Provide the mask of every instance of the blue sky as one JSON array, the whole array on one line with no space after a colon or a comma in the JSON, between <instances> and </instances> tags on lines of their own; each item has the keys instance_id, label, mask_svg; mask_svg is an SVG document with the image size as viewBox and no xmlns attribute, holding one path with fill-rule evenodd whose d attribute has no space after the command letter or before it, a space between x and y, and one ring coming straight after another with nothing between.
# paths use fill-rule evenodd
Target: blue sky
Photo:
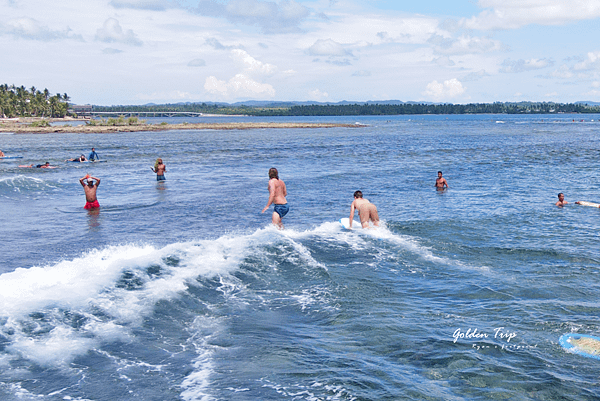
<instances>
[{"instance_id":1,"label":"blue sky","mask_svg":"<svg viewBox=\"0 0 600 401\"><path fill-rule=\"evenodd\" d=\"M582 100L600 101L600 45L598 41L600 6L599 0L473 0L469 1L311 0L65 0L56 3L42 0L0 0L0 83L48 88L51 93L68 93L73 103L106 105L216 101L231 102L250 100L296 101L387 100L449 102L542 101L571 102Z\"/></svg>"}]
</instances>

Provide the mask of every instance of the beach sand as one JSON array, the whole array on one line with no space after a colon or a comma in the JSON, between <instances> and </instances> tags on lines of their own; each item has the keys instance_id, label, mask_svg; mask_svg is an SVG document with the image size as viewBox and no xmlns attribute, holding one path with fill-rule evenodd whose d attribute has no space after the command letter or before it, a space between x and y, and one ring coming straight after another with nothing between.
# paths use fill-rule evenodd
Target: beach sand
<instances>
[{"instance_id":1,"label":"beach sand","mask_svg":"<svg viewBox=\"0 0 600 401\"><path fill-rule=\"evenodd\" d=\"M153 124L124 125L120 126L90 125L76 125L78 126L65 125L45 127L40 127L32 126L31 123L41 120L28 118L16 120L12 119L0 119L0 132L11 132L19 134L29 133L33 134L56 133L105 133L128 132L153 131L184 130L201 130L205 129L228 130L258 129L277 128L321 128L344 127L359 127L362 125L352 124L324 123L305 123L285 122L279 123L275 122L209 123ZM73 119L55 119L51 120L45 120L50 122L61 121L78 121Z\"/></svg>"}]
</instances>

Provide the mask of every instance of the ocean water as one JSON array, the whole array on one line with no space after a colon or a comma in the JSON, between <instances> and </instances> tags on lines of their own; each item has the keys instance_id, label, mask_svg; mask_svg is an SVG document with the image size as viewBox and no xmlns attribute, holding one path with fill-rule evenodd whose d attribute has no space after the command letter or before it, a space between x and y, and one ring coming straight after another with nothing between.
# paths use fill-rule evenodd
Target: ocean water
<instances>
[{"instance_id":1,"label":"ocean water","mask_svg":"<svg viewBox=\"0 0 600 401\"><path fill-rule=\"evenodd\" d=\"M24 159L0 160L0 400L592 400L600 398L597 360L566 352L557 342L563 333L600 335L600 210L573 204L578 200L600 202L600 115L477 116L402 116L292 119L308 121L334 121L367 124L356 128L176 131L147 133L15 135L0 134L0 148L8 155L22 155ZM283 219L287 229L279 232L269 224L271 212L260 214L267 201L268 168L276 166L287 186L291 212ZM353 192L358 189L378 207L383 226L376 230L343 230L338 220L348 216ZM88 173L101 178L98 193L100 212L88 212L78 179ZM63 162L93 148L106 163L80 164ZM150 168L158 156L167 164L166 182L157 183ZM17 165L46 162L57 165L57 169L23 169ZM433 186L439 169L451 188L438 192ZM569 206L555 207L558 192L564 192ZM256 118L231 117L214 120L261 121Z\"/></svg>"}]
</instances>

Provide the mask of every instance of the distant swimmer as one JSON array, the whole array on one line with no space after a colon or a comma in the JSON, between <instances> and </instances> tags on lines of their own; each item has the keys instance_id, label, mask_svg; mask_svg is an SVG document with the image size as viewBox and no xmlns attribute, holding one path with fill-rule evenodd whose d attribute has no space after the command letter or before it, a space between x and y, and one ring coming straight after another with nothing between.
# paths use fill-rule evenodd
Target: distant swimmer
<instances>
[{"instance_id":1,"label":"distant swimmer","mask_svg":"<svg viewBox=\"0 0 600 401\"><path fill-rule=\"evenodd\" d=\"M83 162L87 161L87 160L83 154L82 155L76 158L70 159L65 160L65 161L76 162Z\"/></svg>"},{"instance_id":2,"label":"distant swimmer","mask_svg":"<svg viewBox=\"0 0 600 401\"><path fill-rule=\"evenodd\" d=\"M368 201L369 200L363 198L363 195L361 191L355 191L354 196L354 200L351 205L349 221L350 228L352 227L352 223L354 218L355 210L357 210L359 215L360 220L363 228L367 228L369 225L369 221L372 221L375 226L379 226L379 221L378 212L376 206Z\"/></svg>"},{"instance_id":3,"label":"distant swimmer","mask_svg":"<svg viewBox=\"0 0 600 401\"><path fill-rule=\"evenodd\" d=\"M166 170L166 167L161 158L157 158L154 167L150 169L157 174L157 181L162 181L166 180L164 174Z\"/></svg>"},{"instance_id":4,"label":"distant swimmer","mask_svg":"<svg viewBox=\"0 0 600 401\"><path fill-rule=\"evenodd\" d=\"M97 158L99 161L99 157L95 150L95 148L91 148L91 151L88 157L89 160L91 161L95 161Z\"/></svg>"},{"instance_id":5,"label":"distant swimmer","mask_svg":"<svg viewBox=\"0 0 600 401\"><path fill-rule=\"evenodd\" d=\"M53 166L48 162L44 163L46 164L40 164L36 165L30 164L32 165L19 165L19 167L26 168L57 168L57 166Z\"/></svg>"},{"instance_id":6,"label":"distant swimmer","mask_svg":"<svg viewBox=\"0 0 600 401\"><path fill-rule=\"evenodd\" d=\"M97 189L100 183L100 179L89 175L87 175L78 180L84 189L85 194L86 198L86 204L83 209L92 209L99 208L100 206L97 199L96 195ZM85 179L87 182L87 186L84 182ZM94 184L94 180L96 181Z\"/></svg>"},{"instance_id":7,"label":"distant swimmer","mask_svg":"<svg viewBox=\"0 0 600 401\"><path fill-rule=\"evenodd\" d=\"M558 200L555 204L556 206L560 206L561 207L567 204L568 204L568 202L564 200L564 195L563 193L559 193L558 196Z\"/></svg>"},{"instance_id":8,"label":"distant swimmer","mask_svg":"<svg viewBox=\"0 0 600 401\"><path fill-rule=\"evenodd\" d=\"M448 184L445 178L442 177L442 171L438 171L438 177L436 180L436 182L435 187L439 189L449 188Z\"/></svg>"},{"instance_id":9,"label":"distant swimmer","mask_svg":"<svg viewBox=\"0 0 600 401\"><path fill-rule=\"evenodd\" d=\"M1 149L0 152L0 157L5 157L5 155Z\"/></svg>"},{"instance_id":10,"label":"distant swimmer","mask_svg":"<svg viewBox=\"0 0 600 401\"><path fill-rule=\"evenodd\" d=\"M286 186L283 180L279 179L278 174L278 170L272 167L269 171L269 181L268 185L269 195L268 203L264 208L261 213L263 213L268 209L271 204L274 204L274 211L272 215L272 224L281 229L285 228L282 222L282 218L289 212L289 207L286 200L287 192Z\"/></svg>"}]
</instances>

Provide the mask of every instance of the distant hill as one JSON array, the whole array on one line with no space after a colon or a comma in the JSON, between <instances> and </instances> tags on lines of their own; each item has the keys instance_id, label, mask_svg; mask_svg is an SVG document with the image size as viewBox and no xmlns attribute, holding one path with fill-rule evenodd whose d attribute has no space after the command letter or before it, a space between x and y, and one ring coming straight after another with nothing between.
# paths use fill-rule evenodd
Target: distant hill
<instances>
[{"instance_id":1,"label":"distant hill","mask_svg":"<svg viewBox=\"0 0 600 401\"><path fill-rule=\"evenodd\" d=\"M204 104L212 106L227 107L239 107L243 106L254 107L277 108L299 106L324 105L352 105L356 104L381 105L423 104L434 104L429 102L412 102L414 101L404 102L399 100L367 101L349 101L329 102L307 101L271 101L249 100L232 103L220 102L184 102L172 103L172 105L195 105ZM158 106L161 104L147 103L142 106Z\"/></svg>"}]
</instances>

